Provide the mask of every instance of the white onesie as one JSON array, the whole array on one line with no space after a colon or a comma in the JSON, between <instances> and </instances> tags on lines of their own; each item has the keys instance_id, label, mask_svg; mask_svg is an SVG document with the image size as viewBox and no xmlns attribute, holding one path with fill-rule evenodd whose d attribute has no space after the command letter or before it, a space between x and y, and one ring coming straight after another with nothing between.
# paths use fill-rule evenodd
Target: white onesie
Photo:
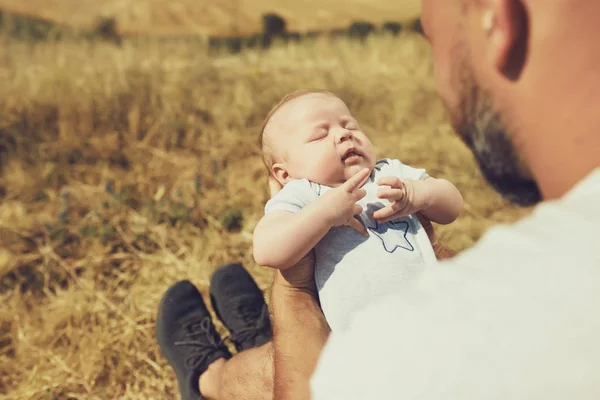
<instances>
[{"instance_id":1,"label":"white onesie","mask_svg":"<svg viewBox=\"0 0 600 400\"><path fill-rule=\"evenodd\" d=\"M416 216L412 215L382 224L369 217L370 213L389 204L386 200L379 199L376 194L379 187L375 182L382 176L395 176L404 180L422 180L428 177L425 170L412 168L392 159L383 159L378 161L368 180L362 187L368 193L359 203L364 211L359 217L369 233L369 238L363 236L350 227L342 226L332 228L328 233L315 247L316 264L315 269L315 278L322 310L332 330L337 331L344 329L352 316L356 311L392 291L398 291L402 284L411 280L424 269L425 265L437 262L433 249L425 231ZM303 179L291 181L272 199L265 205L265 213L278 210L297 212L332 188Z\"/></svg>"}]
</instances>

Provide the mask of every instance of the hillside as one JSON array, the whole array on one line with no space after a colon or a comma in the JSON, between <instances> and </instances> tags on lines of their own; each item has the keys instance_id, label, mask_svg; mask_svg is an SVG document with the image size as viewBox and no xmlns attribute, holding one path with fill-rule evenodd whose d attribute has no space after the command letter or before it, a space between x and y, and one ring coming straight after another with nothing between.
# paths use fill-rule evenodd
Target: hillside
<instances>
[{"instance_id":1,"label":"hillside","mask_svg":"<svg viewBox=\"0 0 600 400\"><path fill-rule=\"evenodd\" d=\"M8 39L0 49L0 59L6 60L0 71L0 261L0 391L10 400L81 399L176 399L176 381L156 345L153 325L158 302L165 289L179 279L190 279L205 294L211 273L221 263L242 262L266 291L273 275L253 262L251 236L267 199L266 177L256 140L257 128L273 103L285 93L300 87L326 87L346 100L382 156L393 157L454 182L465 197L466 209L455 223L438 228L443 242L459 251L470 247L490 225L513 220L526 212L506 204L483 180L470 153L451 130L434 86L429 49L422 37L406 32L398 37L371 37L366 45L346 40L308 42L301 45L276 46L266 52L248 51L235 56L213 57L189 41L136 44L125 39L122 48L95 42L29 44Z\"/></svg>"},{"instance_id":2,"label":"hillside","mask_svg":"<svg viewBox=\"0 0 600 400\"><path fill-rule=\"evenodd\" d=\"M267 294L273 273L255 264L252 254L252 234L268 198L265 170L257 143L257 130L270 108L283 94L301 87L324 87L343 98L372 140L380 157L393 157L455 183L465 198L465 210L455 223L437 227L442 242L460 252L472 246L490 226L515 220L530 211L509 205L485 183L470 152L453 132L436 90L430 49L423 37L403 29L399 36L378 35L361 42L345 38L319 39L226 55L211 52L204 41L124 38L120 47L97 39L35 42L0 35L0 292L0 400L87 399L178 399L175 377L155 343L155 316L162 293L177 280L190 279L207 298L210 275L221 263L242 262ZM357 16L375 23L418 16L418 1L376 1L306 0L300 6L267 0L239 2L225 0L214 6L203 0L0 0L0 8L83 28L91 26L100 15L117 17L123 33L232 35L259 31L261 14L274 11L287 18L290 30L320 30L346 26ZM222 324L217 323L220 334L228 335Z\"/></svg>"},{"instance_id":3,"label":"hillside","mask_svg":"<svg viewBox=\"0 0 600 400\"><path fill-rule=\"evenodd\" d=\"M387 0L355 0L351 2L343 0L306 0L295 2L284 2L276 0L258 0L252 1L230 0L211 1L205 0L72 0L0 0L0 9L44 18L57 22L79 27L89 27L101 16L116 18L122 34L137 33L164 35L179 35L193 33L211 35L250 34L260 30L261 15L270 12L275 12L281 15L288 21L290 31L304 31L346 27L358 18L377 24L387 21L402 21L419 16L420 0L393 1Z\"/></svg>"}]
</instances>

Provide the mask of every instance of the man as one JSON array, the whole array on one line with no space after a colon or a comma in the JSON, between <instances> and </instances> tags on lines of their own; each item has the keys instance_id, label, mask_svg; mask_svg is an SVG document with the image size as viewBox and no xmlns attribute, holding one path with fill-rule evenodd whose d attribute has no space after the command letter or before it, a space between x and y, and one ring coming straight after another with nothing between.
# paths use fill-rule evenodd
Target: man
<instances>
[{"instance_id":1,"label":"man","mask_svg":"<svg viewBox=\"0 0 600 400\"><path fill-rule=\"evenodd\" d=\"M544 200L531 216L513 225L493 228L474 247L454 259L426 271L412 286L358 313L348 331L330 334L316 298L311 254L283 275L277 272L272 294L274 323L275 391L276 399L453 398L467 399L514 398L600 398L600 380L596 379L600 363L600 290L599 228L600 218L600 113L595 112L600 100L600 48L595 44L600 34L600 1L582 0L423 0L422 17L425 32L432 44L439 90L451 113L453 126L472 150L489 184L517 204L528 205ZM270 344L244 351L226 362L251 354L247 359L256 375L246 383L248 388L260 387L260 362L268 358ZM241 370L232 370L228 376L233 377ZM173 348L165 340L162 349ZM269 399L268 388L261 395Z\"/></svg>"},{"instance_id":2,"label":"man","mask_svg":"<svg viewBox=\"0 0 600 400\"><path fill-rule=\"evenodd\" d=\"M515 224L492 228L477 245L452 260L427 270L414 284L358 313L348 331L329 333L315 295L310 257L277 277L271 294L274 315L275 397L279 399L397 399L507 399L600 398L600 311L600 176L600 46L600 1L582 0L423 0L422 23L433 48L438 88L451 114L453 126L472 150L489 184L516 204L529 205L544 201L530 216Z\"/></svg>"}]
</instances>

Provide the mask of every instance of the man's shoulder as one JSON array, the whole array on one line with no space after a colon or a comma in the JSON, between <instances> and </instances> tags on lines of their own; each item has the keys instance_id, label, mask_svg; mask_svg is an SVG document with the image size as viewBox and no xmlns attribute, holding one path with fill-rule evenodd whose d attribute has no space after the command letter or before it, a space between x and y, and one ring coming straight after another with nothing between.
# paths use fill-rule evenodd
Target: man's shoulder
<instances>
[{"instance_id":1,"label":"man's shoulder","mask_svg":"<svg viewBox=\"0 0 600 400\"><path fill-rule=\"evenodd\" d=\"M528 264L533 261L537 264L567 262L575 257L582 261L589 260L600 264L599 253L597 249L600 232L600 193L585 191L559 200L540 204L527 216L511 224L500 224L488 230L472 248L464 252L464 256L448 262L464 265L479 265L485 260L485 265L512 264L510 265Z\"/></svg>"},{"instance_id":2,"label":"man's shoulder","mask_svg":"<svg viewBox=\"0 0 600 400\"><path fill-rule=\"evenodd\" d=\"M430 267L414 282L356 312L352 323L345 332L332 332L312 381L313 398L364 398L370 395L366 388L377 388L379 398L432 398L449 397L469 399L498 397L498 393L530 394L542 398L596 398L600 393L597 371L600 366L600 315L597 310L600 299L600 252L597 247L600 230L600 170L584 180L560 200L542 203L528 216L514 223L499 225L489 230L476 245L452 259ZM364 340L381 332L393 333L394 343ZM363 369L362 365L376 365L380 368Z\"/></svg>"},{"instance_id":3,"label":"man's shoulder","mask_svg":"<svg viewBox=\"0 0 600 400\"><path fill-rule=\"evenodd\" d=\"M589 185L581 186L560 200L541 204L528 216L515 223L499 225L489 230L476 245L450 260L431 266L414 282L356 312L347 330L331 334L312 381L313 398L364 398L370 395L363 387L377 387L379 398L433 398L448 397L469 399L494 397L501 393L513 392L538 394L540 398L593 398L600 393L597 371L600 366L600 317L597 310L600 300L600 255L598 238L600 231L600 205L597 200L600 189ZM381 332L393 334L394 342L364 340ZM361 365L376 365L380 368L364 370Z\"/></svg>"},{"instance_id":4,"label":"man's shoulder","mask_svg":"<svg viewBox=\"0 0 600 400\"><path fill-rule=\"evenodd\" d=\"M525 253L535 253L543 249L545 253L554 255L559 254L569 255L569 250L577 248L591 250L598 241L598 234L600 230L600 169L596 174L590 175L576 186L562 198L556 200L544 202L535 207L529 215L511 224L500 224L490 229L481 239L479 245L474 247L473 252L479 252L483 253L492 252L498 253L507 248L516 250L515 256Z\"/></svg>"}]
</instances>

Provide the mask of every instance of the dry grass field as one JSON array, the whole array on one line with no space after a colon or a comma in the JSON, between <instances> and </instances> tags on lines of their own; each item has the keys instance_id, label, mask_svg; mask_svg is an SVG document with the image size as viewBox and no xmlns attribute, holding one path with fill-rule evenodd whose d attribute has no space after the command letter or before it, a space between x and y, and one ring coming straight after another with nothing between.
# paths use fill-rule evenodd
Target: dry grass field
<instances>
[{"instance_id":1,"label":"dry grass field","mask_svg":"<svg viewBox=\"0 0 600 400\"><path fill-rule=\"evenodd\" d=\"M176 399L176 383L153 339L155 314L162 291L179 279L189 279L205 293L211 274L220 263L242 262L265 290L271 282L271 273L253 264L250 236L267 200L266 174L257 148L257 129L271 105L287 92L304 86L331 89L347 101L382 156L394 157L454 182L465 196L466 210L456 223L439 228L443 242L458 250L468 249L491 225L511 221L529 211L510 207L484 183L467 148L453 135L436 92L428 46L420 36L404 32L398 37L372 37L364 45L346 40L305 42L297 45L278 45L265 52L249 51L236 55L212 55L200 44L186 41L166 42L125 40L121 48L95 42L26 44L0 37L0 206L0 394L4 399Z\"/></svg>"},{"instance_id":2,"label":"dry grass field","mask_svg":"<svg viewBox=\"0 0 600 400\"><path fill-rule=\"evenodd\" d=\"M264 0L245 1L237 0L170 0L0 0L0 7L8 10L42 17L54 21L82 27L89 27L100 17L115 17L122 33L137 33L167 35L185 35L191 33L214 35L249 34L260 30L261 15L275 11L289 21L289 28L293 31L319 30L325 28L345 28L357 18L379 24L386 21L404 21L418 16L420 11L420 0L354 0L350 2L343 0L308 0L298 1Z\"/></svg>"}]
</instances>

